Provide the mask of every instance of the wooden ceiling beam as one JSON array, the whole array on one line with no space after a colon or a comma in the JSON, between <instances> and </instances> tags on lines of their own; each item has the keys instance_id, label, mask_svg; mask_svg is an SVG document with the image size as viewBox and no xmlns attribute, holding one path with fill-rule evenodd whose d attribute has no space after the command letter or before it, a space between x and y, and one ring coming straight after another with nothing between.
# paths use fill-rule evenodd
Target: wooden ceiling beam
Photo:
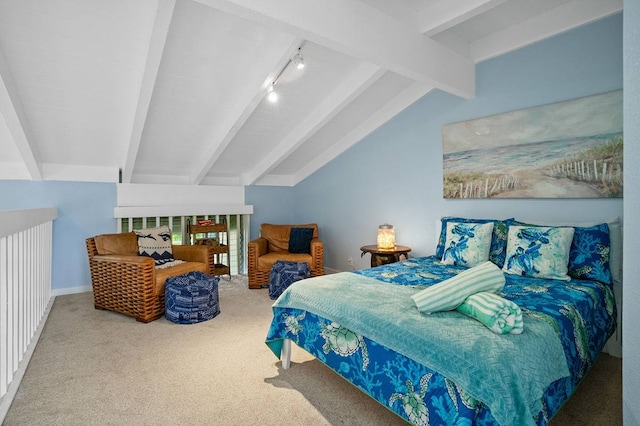
<instances>
[{"instance_id":1,"label":"wooden ceiling beam","mask_svg":"<svg viewBox=\"0 0 640 426\"><path fill-rule=\"evenodd\" d=\"M4 52L0 48L0 114L4 119L11 135L14 143L21 156L31 180L43 180L40 162L36 153L31 144L30 130L29 123L16 87Z\"/></svg>"},{"instance_id":2,"label":"wooden ceiling beam","mask_svg":"<svg viewBox=\"0 0 640 426\"><path fill-rule=\"evenodd\" d=\"M138 93L138 97L135 114L130 134L129 142L122 172L122 183L131 183L134 169L152 97L159 70L160 65L175 6L175 0L159 0L155 20L149 42L145 66Z\"/></svg>"},{"instance_id":3,"label":"wooden ceiling beam","mask_svg":"<svg viewBox=\"0 0 640 426\"><path fill-rule=\"evenodd\" d=\"M623 0L575 0L541 14L471 43L470 50L470 57L477 63L506 53L547 38L551 37L560 33L619 12L623 10Z\"/></svg>"},{"instance_id":4,"label":"wooden ceiling beam","mask_svg":"<svg viewBox=\"0 0 640 426\"><path fill-rule=\"evenodd\" d=\"M249 72L242 87L238 91L234 104L229 106L227 114L220 123L214 123L205 140L208 142L190 176L190 184L197 185L201 183L209 171L251 115L267 93L267 88L289 61L298 49L302 40L288 35L284 35L278 40L270 40L270 49L264 49L262 58L256 58L254 67ZM272 54L273 51L280 51L277 56Z\"/></svg>"},{"instance_id":5,"label":"wooden ceiling beam","mask_svg":"<svg viewBox=\"0 0 640 426\"><path fill-rule=\"evenodd\" d=\"M417 20L420 32L428 36L432 36L438 33L446 30L464 21L474 17L506 2L508 0L441 0L435 3L419 12Z\"/></svg>"},{"instance_id":6,"label":"wooden ceiling beam","mask_svg":"<svg viewBox=\"0 0 640 426\"><path fill-rule=\"evenodd\" d=\"M357 69L338 83L327 97L278 144L254 169L243 178L243 184L252 185L274 168L337 114L382 76L387 71L375 65L362 63Z\"/></svg>"},{"instance_id":7,"label":"wooden ceiling beam","mask_svg":"<svg viewBox=\"0 0 640 426\"><path fill-rule=\"evenodd\" d=\"M372 63L413 80L422 82L458 96L469 98L475 96L475 67L473 62L467 58L422 34L412 26L391 17L373 7L357 0L263 0L259 1L243 0L195 0L203 4L267 26L273 27L366 62Z\"/></svg>"},{"instance_id":8,"label":"wooden ceiling beam","mask_svg":"<svg viewBox=\"0 0 640 426\"><path fill-rule=\"evenodd\" d=\"M296 185L368 135L434 89L433 87L420 82L415 82L390 100L382 107L356 126L334 143L331 147L308 163L295 174L290 184L292 186Z\"/></svg>"}]
</instances>

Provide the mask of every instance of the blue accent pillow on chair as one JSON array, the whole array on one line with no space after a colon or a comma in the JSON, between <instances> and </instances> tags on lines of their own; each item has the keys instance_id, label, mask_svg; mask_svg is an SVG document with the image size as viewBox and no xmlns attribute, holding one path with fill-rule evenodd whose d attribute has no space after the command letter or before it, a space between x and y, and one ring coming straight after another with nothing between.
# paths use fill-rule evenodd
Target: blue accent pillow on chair
<instances>
[{"instance_id":1,"label":"blue accent pillow on chair","mask_svg":"<svg viewBox=\"0 0 640 426\"><path fill-rule=\"evenodd\" d=\"M289 241L288 251L291 253L305 253L310 254L310 244L313 237L314 228L291 228L290 232Z\"/></svg>"}]
</instances>

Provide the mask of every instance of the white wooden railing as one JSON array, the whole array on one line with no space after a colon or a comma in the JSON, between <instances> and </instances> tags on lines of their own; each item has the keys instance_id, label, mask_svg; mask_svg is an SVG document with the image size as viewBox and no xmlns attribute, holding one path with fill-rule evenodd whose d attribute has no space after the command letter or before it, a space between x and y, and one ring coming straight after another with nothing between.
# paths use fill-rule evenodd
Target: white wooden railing
<instances>
[{"instance_id":1,"label":"white wooden railing","mask_svg":"<svg viewBox=\"0 0 640 426\"><path fill-rule=\"evenodd\" d=\"M0 422L1 424L17 391L53 301L51 294L52 236L53 221L57 215L57 208L41 208L39 209L0 211Z\"/></svg>"}]
</instances>

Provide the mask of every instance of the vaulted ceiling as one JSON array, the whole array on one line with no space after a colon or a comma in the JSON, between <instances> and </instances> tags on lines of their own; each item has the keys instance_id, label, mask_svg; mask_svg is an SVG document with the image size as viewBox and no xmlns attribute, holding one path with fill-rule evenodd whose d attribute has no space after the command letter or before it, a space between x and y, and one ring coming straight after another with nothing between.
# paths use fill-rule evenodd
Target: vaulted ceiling
<instances>
[{"instance_id":1,"label":"vaulted ceiling","mask_svg":"<svg viewBox=\"0 0 640 426\"><path fill-rule=\"evenodd\" d=\"M65 180L202 185L295 185L435 88L467 99L475 96L474 64L623 10L621 0L113 0L0 0L0 135L0 179ZM306 66L300 71L290 61L299 50ZM280 99L273 104L265 96L273 82Z\"/></svg>"}]
</instances>

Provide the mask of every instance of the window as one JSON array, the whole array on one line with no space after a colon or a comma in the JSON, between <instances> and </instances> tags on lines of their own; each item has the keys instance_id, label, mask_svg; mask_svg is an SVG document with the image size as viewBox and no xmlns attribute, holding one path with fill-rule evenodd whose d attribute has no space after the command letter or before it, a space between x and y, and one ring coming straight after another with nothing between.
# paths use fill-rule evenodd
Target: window
<instances>
[{"instance_id":1,"label":"window","mask_svg":"<svg viewBox=\"0 0 640 426\"><path fill-rule=\"evenodd\" d=\"M249 230L249 215L245 214L236 214L234 215L208 215L186 216L169 216L118 218L118 232L129 232L135 230L155 227L164 225L168 225L172 232L172 243L177 245L182 244L191 244L187 230L188 219L192 223L197 223L197 220L210 219L214 223L226 223L228 228L229 262L230 271L232 275L246 273L246 240Z\"/></svg>"}]
</instances>

